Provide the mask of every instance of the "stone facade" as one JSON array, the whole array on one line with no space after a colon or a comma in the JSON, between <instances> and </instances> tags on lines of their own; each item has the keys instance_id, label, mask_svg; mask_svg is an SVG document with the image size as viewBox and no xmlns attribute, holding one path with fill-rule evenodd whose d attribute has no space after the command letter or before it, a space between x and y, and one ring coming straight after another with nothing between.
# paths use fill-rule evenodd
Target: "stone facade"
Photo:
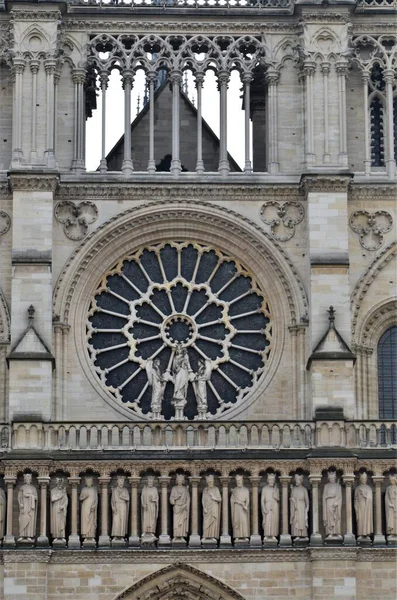
<instances>
[{"instance_id":1,"label":"stone facade","mask_svg":"<svg viewBox=\"0 0 397 600\"><path fill-rule=\"evenodd\" d=\"M132 2L113 4L86 1L32 4L16 1L0 5L0 598L6 600L114 600L186 598L190 600L345 599L395 599L396 493L396 407L380 409L378 344L397 322L396 259L395 79L397 54L393 1L319 4L266 0L254 6L239 0L233 4ZM228 95L232 70L239 71L245 127L240 142L245 151L244 164L236 165L227 150ZM215 72L220 123L219 140L200 121L205 70ZM103 131L98 171L86 172L86 118L100 111ZM138 69L146 72L148 103L131 128L131 90ZM343 494L334 514L340 530L331 535L325 521L324 488L331 479ZM109 110L124 111L125 133L110 155L105 134ZM121 72L123 105L106 107L109 77L114 67ZM191 105L180 90L186 68L193 73L197 105ZM272 535L266 535L261 497L269 482L266 497L273 514ZM211 537L204 537L204 511L210 508L212 521ZM168 153L167 169L156 172L156 167ZM156 91L160 71L168 80ZM159 492L147 496L149 481ZM147 497L156 505L148 516Z\"/></svg>"}]
</instances>

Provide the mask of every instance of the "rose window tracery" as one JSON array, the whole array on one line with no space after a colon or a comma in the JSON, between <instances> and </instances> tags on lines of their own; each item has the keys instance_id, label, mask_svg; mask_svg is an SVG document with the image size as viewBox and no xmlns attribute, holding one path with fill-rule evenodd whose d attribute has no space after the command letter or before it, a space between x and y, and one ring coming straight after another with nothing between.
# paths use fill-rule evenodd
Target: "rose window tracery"
<instances>
[{"instance_id":1,"label":"rose window tracery","mask_svg":"<svg viewBox=\"0 0 397 600\"><path fill-rule=\"evenodd\" d=\"M109 271L104 274L92 300L87 321L87 336L89 353L95 370L106 390L134 411L138 416L154 418L205 418L220 414L244 400L264 373L271 349L272 332L269 305L262 289L249 270L241 263L216 249L191 242L168 242L143 248L122 259Z\"/></svg>"}]
</instances>

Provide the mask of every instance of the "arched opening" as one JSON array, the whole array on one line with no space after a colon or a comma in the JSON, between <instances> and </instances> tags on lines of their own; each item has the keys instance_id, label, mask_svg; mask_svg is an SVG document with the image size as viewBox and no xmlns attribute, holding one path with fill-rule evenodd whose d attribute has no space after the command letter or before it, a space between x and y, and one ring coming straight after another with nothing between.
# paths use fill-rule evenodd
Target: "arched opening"
<instances>
[{"instance_id":1,"label":"arched opening","mask_svg":"<svg viewBox=\"0 0 397 600\"><path fill-rule=\"evenodd\" d=\"M379 403L379 419L392 420L397 419L397 379L396 375L397 371L397 326L392 326L386 330L380 339L378 345L378 381Z\"/></svg>"}]
</instances>

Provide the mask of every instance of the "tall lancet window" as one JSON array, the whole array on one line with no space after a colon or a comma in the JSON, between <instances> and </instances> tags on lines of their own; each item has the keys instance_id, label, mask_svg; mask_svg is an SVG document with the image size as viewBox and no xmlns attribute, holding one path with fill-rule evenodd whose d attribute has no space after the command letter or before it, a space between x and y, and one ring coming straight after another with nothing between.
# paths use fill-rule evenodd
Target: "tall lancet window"
<instances>
[{"instance_id":1,"label":"tall lancet window","mask_svg":"<svg viewBox=\"0 0 397 600\"><path fill-rule=\"evenodd\" d=\"M397 326L393 326L386 331L381 338L378 345L378 379L379 401L379 419L392 420L397 419Z\"/></svg>"},{"instance_id":2,"label":"tall lancet window","mask_svg":"<svg viewBox=\"0 0 397 600\"><path fill-rule=\"evenodd\" d=\"M371 167L385 167L384 131L385 119L385 100L384 96L385 88L385 83L381 67L376 63L370 76L369 101L370 110L371 154Z\"/></svg>"}]
</instances>

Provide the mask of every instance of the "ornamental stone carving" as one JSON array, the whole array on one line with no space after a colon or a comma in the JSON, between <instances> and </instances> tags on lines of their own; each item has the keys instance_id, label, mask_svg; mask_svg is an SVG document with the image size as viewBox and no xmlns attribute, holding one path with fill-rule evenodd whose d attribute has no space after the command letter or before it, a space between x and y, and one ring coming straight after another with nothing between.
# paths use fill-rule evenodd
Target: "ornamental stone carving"
<instances>
[{"instance_id":1,"label":"ornamental stone carving","mask_svg":"<svg viewBox=\"0 0 397 600\"><path fill-rule=\"evenodd\" d=\"M11 224L11 219L7 213L3 211L0 211L0 236L4 235L9 231Z\"/></svg>"},{"instance_id":2,"label":"ornamental stone carving","mask_svg":"<svg viewBox=\"0 0 397 600\"><path fill-rule=\"evenodd\" d=\"M250 535L249 518L249 507L250 501L248 488L244 487L243 476L241 475L236 475L235 479L236 483L236 487L232 490L230 502L231 504L231 515L233 531L233 538L240 540L248 540Z\"/></svg>"},{"instance_id":3,"label":"ornamental stone carving","mask_svg":"<svg viewBox=\"0 0 397 600\"><path fill-rule=\"evenodd\" d=\"M125 486L125 477L120 475L117 479L117 485L112 489L111 500L111 507L113 516L111 537L115 538L124 539L127 533L130 497L129 492Z\"/></svg>"},{"instance_id":4,"label":"ornamental stone carving","mask_svg":"<svg viewBox=\"0 0 397 600\"><path fill-rule=\"evenodd\" d=\"M262 488L261 497L261 503L264 537L273 540L279 535L279 516L280 494L279 488L276 484L276 475L272 473L269 473L267 479L267 484Z\"/></svg>"},{"instance_id":5,"label":"ornamental stone carving","mask_svg":"<svg viewBox=\"0 0 397 600\"><path fill-rule=\"evenodd\" d=\"M54 540L60 540L65 541L65 530L67 513L68 503L68 498L65 486L65 480L62 478L57 478L55 487L51 490L50 494L51 512L50 510L51 534Z\"/></svg>"},{"instance_id":6,"label":"ornamental stone carving","mask_svg":"<svg viewBox=\"0 0 397 600\"><path fill-rule=\"evenodd\" d=\"M381 210L371 213L365 210L359 210L351 214L350 219L350 226L353 231L359 235L359 241L361 246L368 251L375 251L382 247L384 238L384 234L391 230L393 223L393 219L389 212Z\"/></svg>"},{"instance_id":7,"label":"ornamental stone carving","mask_svg":"<svg viewBox=\"0 0 397 600\"><path fill-rule=\"evenodd\" d=\"M356 515L358 539L365 541L373 532L373 493L371 488L367 483L368 476L366 472L360 473L360 484L355 488L354 503L355 511Z\"/></svg>"},{"instance_id":8,"label":"ornamental stone carving","mask_svg":"<svg viewBox=\"0 0 397 600\"><path fill-rule=\"evenodd\" d=\"M292 537L306 539L308 535L308 522L309 500L308 492L303 483L303 476L299 474L295 474L294 478L295 484L291 490L290 503L291 517L290 515L291 531Z\"/></svg>"},{"instance_id":9,"label":"ornamental stone carving","mask_svg":"<svg viewBox=\"0 0 397 600\"><path fill-rule=\"evenodd\" d=\"M0 487L0 541L4 536L5 531L6 509L6 498L4 490Z\"/></svg>"},{"instance_id":10,"label":"ornamental stone carving","mask_svg":"<svg viewBox=\"0 0 397 600\"><path fill-rule=\"evenodd\" d=\"M98 210L95 204L89 201L84 201L77 204L70 201L66 200L57 203L54 210L54 214L57 221L63 224L64 232L67 237L74 241L82 240L87 234L89 225L95 222L98 217Z\"/></svg>"},{"instance_id":11,"label":"ornamental stone carving","mask_svg":"<svg viewBox=\"0 0 397 600\"><path fill-rule=\"evenodd\" d=\"M36 487L32 483L32 475L28 473L24 475L24 483L20 488L18 494L19 516L19 535L21 540L33 542L36 535L36 524L38 508L38 495Z\"/></svg>"},{"instance_id":12,"label":"ornamental stone carving","mask_svg":"<svg viewBox=\"0 0 397 600\"><path fill-rule=\"evenodd\" d=\"M141 496L141 512L142 534L142 543L152 543L157 539L155 535L159 510L159 496L157 488L154 484L155 480L154 476L147 476L147 482L143 488Z\"/></svg>"},{"instance_id":13,"label":"ornamental stone carving","mask_svg":"<svg viewBox=\"0 0 397 600\"><path fill-rule=\"evenodd\" d=\"M95 545L95 539L97 524L98 493L96 488L93 484L93 478L88 475L85 479L85 485L82 489L80 494L81 512L81 535L84 541L89 541Z\"/></svg>"},{"instance_id":14,"label":"ornamental stone carving","mask_svg":"<svg viewBox=\"0 0 397 600\"><path fill-rule=\"evenodd\" d=\"M214 476L209 474L206 478L207 486L204 488L202 496L203 518L203 533L202 535L203 539L208 539L217 540L219 537L220 526L221 504L222 500L219 488L214 485Z\"/></svg>"},{"instance_id":15,"label":"ornamental stone carving","mask_svg":"<svg viewBox=\"0 0 397 600\"><path fill-rule=\"evenodd\" d=\"M341 538L341 522L342 500L342 488L340 484L337 480L335 471L328 471L328 481L325 485L323 491L323 519L325 531L328 538Z\"/></svg>"},{"instance_id":16,"label":"ornamental stone carving","mask_svg":"<svg viewBox=\"0 0 397 600\"><path fill-rule=\"evenodd\" d=\"M188 487L184 484L185 478L183 474L177 474L176 479L176 485L172 487L170 497L170 503L173 507L173 530L174 540L181 540L187 536L189 524L190 502L190 495Z\"/></svg>"},{"instance_id":17,"label":"ornamental stone carving","mask_svg":"<svg viewBox=\"0 0 397 600\"><path fill-rule=\"evenodd\" d=\"M387 487L385 495L386 524L386 534L387 534L389 543L392 541L397 542L397 474L392 472L389 476L390 485Z\"/></svg>"},{"instance_id":18,"label":"ornamental stone carving","mask_svg":"<svg viewBox=\"0 0 397 600\"><path fill-rule=\"evenodd\" d=\"M304 215L304 210L303 205L299 202L293 201L289 201L281 203L276 201L268 201L263 204L260 214L263 222L270 226L270 231L273 238L278 241L283 242L290 240L294 236L296 224L297 225L302 222Z\"/></svg>"}]
</instances>

